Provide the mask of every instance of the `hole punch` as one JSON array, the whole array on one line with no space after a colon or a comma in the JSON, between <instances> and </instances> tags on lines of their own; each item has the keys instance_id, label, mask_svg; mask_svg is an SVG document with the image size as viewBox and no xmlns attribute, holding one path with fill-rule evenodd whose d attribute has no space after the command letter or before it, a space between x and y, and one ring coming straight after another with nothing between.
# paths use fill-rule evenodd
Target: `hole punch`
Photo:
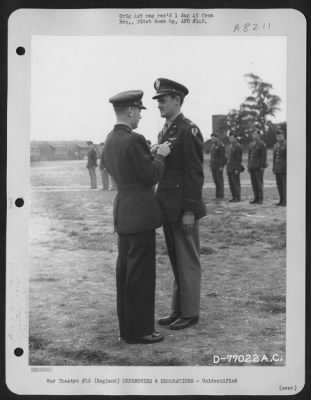
<instances>
[{"instance_id":1,"label":"hole punch","mask_svg":"<svg viewBox=\"0 0 311 400\"><path fill-rule=\"evenodd\" d=\"M25 52L26 52L24 47L20 46L18 48L17 46L16 52L19 56L20 54L20 56L25 54Z\"/></svg>"},{"instance_id":2,"label":"hole punch","mask_svg":"<svg viewBox=\"0 0 311 400\"><path fill-rule=\"evenodd\" d=\"M16 349L15 347L14 353L16 357L21 357L24 353L23 349L18 347Z\"/></svg>"},{"instance_id":3,"label":"hole punch","mask_svg":"<svg viewBox=\"0 0 311 400\"><path fill-rule=\"evenodd\" d=\"M24 202L23 198L17 198L15 201L16 208L17 207L23 207L24 203Z\"/></svg>"}]
</instances>

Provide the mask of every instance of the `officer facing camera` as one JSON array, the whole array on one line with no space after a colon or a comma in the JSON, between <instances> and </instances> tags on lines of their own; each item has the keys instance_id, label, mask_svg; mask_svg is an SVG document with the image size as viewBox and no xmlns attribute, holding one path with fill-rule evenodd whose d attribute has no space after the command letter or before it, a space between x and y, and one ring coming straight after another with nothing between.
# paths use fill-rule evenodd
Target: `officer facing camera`
<instances>
[{"instance_id":1,"label":"officer facing camera","mask_svg":"<svg viewBox=\"0 0 311 400\"><path fill-rule=\"evenodd\" d=\"M166 159L166 166L163 175L160 179L156 194L164 214L164 233L169 256L174 275L173 299L171 313L167 316L159 319L159 324L168 327L173 330L184 329L199 322L201 270L199 248L199 219L205 215L205 206L202 200L202 189L204 181L203 166L203 137L198 127L181 113L181 107L188 90L184 85L168 79L160 78L155 81L154 86L157 92L153 98L157 100L161 117L165 119L165 124L158 137L158 144L169 143L171 152Z\"/></svg>"}]
</instances>

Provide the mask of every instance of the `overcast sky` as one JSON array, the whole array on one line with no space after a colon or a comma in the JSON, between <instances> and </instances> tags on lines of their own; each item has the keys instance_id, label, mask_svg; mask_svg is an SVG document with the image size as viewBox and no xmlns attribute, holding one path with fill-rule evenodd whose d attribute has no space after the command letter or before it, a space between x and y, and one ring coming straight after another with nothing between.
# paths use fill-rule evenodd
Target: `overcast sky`
<instances>
[{"instance_id":1,"label":"overcast sky","mask_svg":"<svg viewBox=\"0 0 311 400\"><path fill-rule=\"evenodd\" d=\"M31 57L31 139L36 140L92 140L96 143L102 142L114 125L115 118L112 106L108 101L109 97L121 91L141 88L144 92L143 101L148 110L142 112L142 119L136 131L143 134L154 143L164 123L159 114L156 101L151 99L155 92L153 85L156 78L163 77L173 79L187 86L189 90L183 108L183 113L200 127L205 139L209 138L212 128L211 116L215 114L226 114L231 108L237 108L250 92L244 76L245 73L254 73L273 85L273 92L282 98L281 109L274 122L286 121L286 37L279 37L171 36L141 36L137 37L103 36L90 37L82 36L34 36L32 40Z\"/></svg>"}]
</instances>

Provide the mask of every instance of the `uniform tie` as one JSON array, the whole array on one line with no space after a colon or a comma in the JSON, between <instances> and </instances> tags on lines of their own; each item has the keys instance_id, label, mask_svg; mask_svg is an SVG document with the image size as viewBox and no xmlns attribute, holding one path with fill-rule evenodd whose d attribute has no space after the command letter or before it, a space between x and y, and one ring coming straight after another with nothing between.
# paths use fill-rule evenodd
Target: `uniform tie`
<instances>
[{"instance_id":1,"label":"uniform tie","mask_svg":"<svg viewBox=\"0 0 311 400\"><path fill-rule=\"evenodd\" d=\"M159 142L161 142L164 136L169 128L169 126L170 126L168 122L167 121L164 125L164 127L163 127L161 132L159 134Z\"/></svg>"}]
</instances>

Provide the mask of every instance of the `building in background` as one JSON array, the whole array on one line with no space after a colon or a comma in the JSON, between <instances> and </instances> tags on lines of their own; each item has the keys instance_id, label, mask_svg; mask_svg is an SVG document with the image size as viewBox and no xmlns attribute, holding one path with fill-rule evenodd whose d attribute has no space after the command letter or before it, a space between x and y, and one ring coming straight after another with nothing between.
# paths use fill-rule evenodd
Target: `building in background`
<instances>
[{"instance_id":1,"label":"building in background","mask_svg":"<svg viewBox=\"0 0 311 400\"><path fill-rule=\"evenodd\" d=\"M88 146L86 141L31 141L31 151L30 160L31 162L40 161L67 160L81 160L87 157L88 150Z\"/></svg>"},{"instance_id":2,"label":"building in background","mask_svg":"<svg viewBox=\"0 0 311 400\"><path fill-rule=\"evenodd\" d=\"M51 147L52 147L54 153L53 158L55 160L64 160L69 159L69 147L65 142L59 141L56 142L52 141L54 142L49 142Z\"/></svg>"},{"instance_id":3,"label":"building in background","mask_svg":"<svg viewBox=\"0 0 311 400\"><path fill-rule=\"evenodd\" d=\"M40 150L37 150L37 154L40 154L40 158L35 160L31 158L31 161L49 161L54 159L54 151L51 145L46 141L35 141L31 142L31 148L36 148Z\"/></svg>"},{"instance_id":4,"label":"building in background","mask_svg":"<svg viewBox=\"0 0 311 400\"><path fill-rule=\"evenodd\" d=\"M75 141L73 142L69 142L67 143L68 149L68 155L69 159L79 159L81 160L87 158L88 150L88 146L86 142L84 141Z\"/></svg>"},{"instance_id":5,"label":"building in background","mask_svg":"<svg viewBox=\"0 0 311 400\"><path fill-rule=\"evenodd\" d=\"M31 143L31 150L30 159L32 162L35 161L40 161L40 154L41 156L40 146L36 143Z\"/></svg>"},{"instance_id":6,"label":"building in background","mask_svg":"<svg viewBox=\"0 0 311 400\"><path fill-rule=\"evenodd\" d=\"M212 132L217 134L219 138L224 144L228 143L227 133L228 129L227 122L227 116L222 114L217 114L219 115L212 115ZM209 138L204 144L204 151L209 154L211 146L211 141Z\"/></svg>"}]
</instances>

